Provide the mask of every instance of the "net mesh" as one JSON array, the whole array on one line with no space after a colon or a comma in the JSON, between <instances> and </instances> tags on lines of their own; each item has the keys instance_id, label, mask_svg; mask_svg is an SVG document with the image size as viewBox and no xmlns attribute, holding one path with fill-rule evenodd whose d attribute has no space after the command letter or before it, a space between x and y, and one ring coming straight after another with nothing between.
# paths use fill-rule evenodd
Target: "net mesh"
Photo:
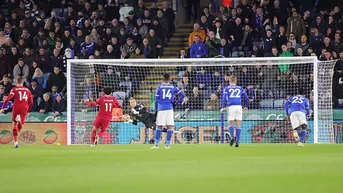
<instances>
[{"instance_id":1,"label":"net mesh","mask_svg":"<svg viewBox=\"0 0 343 193\"><path fill-rule=\"evenodd\" d=\"M143 60L113 60L73 60L69 65L69 76L68 94L70 104L68 125L70 130L70 144L89 144L93 121L97 112L97 108L89 108L84 104L83 99L96 100L101 94L102 87L109 86L113 88L113 94L123 106L123 110L114 109L112 122L110 127L99 142L105 144L142 144L153 143L154 131L145 127L142 123L135 124L123 122L122 115L130 113L129 98L133 97L148 108L150 112L154 112L154 99L155 91L161 82L163 73L168 72L173 78L172 83L183 90L186 96L183 104L176 107L175 112L175 130L179 131L173 138L172 143L214 143L227 142L230 136L226 135L227 127L227 114L220 114L221 91L228 83L228 77L235 74L238 78L238 85L246 89L249 97L249 111L243 114L242 133L241 143L290 143L295 142L292 135L290 122L284 120L286 116L283 107L285 101L290 95L294 95L299 87L303 87L307 97L313 99L314 81L318 81L318 103L319 129L315 130L313 117L309 120L307 142L312 144L316 136L321 143L333 142L331 129L332 123L332 105L331 79L333 62L318 63L318 79L314 80L315 75L313 71L315 59L311 57L305 57L299 58L294 57L290 58L251 58L225 59L221 58L192 60L182 59L175 59ZM166 136L162 135L162 144Z\"/></svg>"}]
</instances>

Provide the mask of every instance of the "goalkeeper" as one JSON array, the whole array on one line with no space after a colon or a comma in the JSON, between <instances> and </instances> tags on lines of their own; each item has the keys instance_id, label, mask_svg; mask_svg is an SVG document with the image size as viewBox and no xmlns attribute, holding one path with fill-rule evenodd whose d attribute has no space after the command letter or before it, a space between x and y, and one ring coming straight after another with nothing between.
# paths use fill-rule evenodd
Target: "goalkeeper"
<instances>
[{"instance_id":1,"label":"goalkeeper","mask_svg":"<svg viewBox=\"0 0 343 193\"><path fill-rule=\"evenodd\" d=\"M137 103L137 102L132 96L129 101L129 104L131 109L130 114L125 114L123 117L123 121L127 123L130 122L132 122L132 124L137 125L139 120L141 122L147 127L147 128L155 130L156 128L156 113L152 113L148 112L147 108L141 103Z\"/></svg>"}]
</instances>

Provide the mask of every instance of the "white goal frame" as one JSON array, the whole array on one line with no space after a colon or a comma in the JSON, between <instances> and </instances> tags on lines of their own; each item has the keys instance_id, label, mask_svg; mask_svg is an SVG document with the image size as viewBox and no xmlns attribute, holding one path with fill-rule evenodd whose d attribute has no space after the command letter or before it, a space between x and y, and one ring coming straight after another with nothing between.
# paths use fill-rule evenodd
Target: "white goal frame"
<instances>
[{"instance_id":1,"label":"white goal frame","mask_svg":"<svg viewBox=\"0 0 343 193\"><path fill-rule=\"evenodd\" d=\"M68 137L67 142L69 146L71 143L71 135L72 127L71 123L72 119L71 115L72 107L72 101L73 99L70 95L71 83L70 79L72 75L71 72L71 66L73 63L94 64L99 64L119 66L123 66L127 65L134 66L152 66L148 63L153 63L164 66L180 66L180 64L184 63L189 66L196 66L200 63L205 66L220 66L218 65L212 65L211 62L221 63L221 65L225 62L228 66L232 65L239 66L243 66L256 65L256 63L260 63L262 65L266 65L271 64L275 65L280 64L290 64L309 63L313 63L314 67L313 71L314 77L314 115L314 143L323 143L318 140L318 131L319 125L318 116L318 93L318 63L321 61L318 61L317 57L311 56L306 57L267 57L245 58L204 58L182 59L115 59L75 59L67 60L67 94L69 95L67 98L67 135ZM334 143L332 141L328 143Z\"/></svg>"}]
</instances>

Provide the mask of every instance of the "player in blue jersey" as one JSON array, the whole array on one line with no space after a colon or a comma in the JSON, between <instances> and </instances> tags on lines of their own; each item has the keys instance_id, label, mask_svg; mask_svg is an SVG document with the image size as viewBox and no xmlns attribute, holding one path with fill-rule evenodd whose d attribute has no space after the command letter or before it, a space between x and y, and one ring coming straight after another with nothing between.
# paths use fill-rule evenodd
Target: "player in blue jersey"
<instances>
[{"instance_id":1,"label":"player in blue jersey","mask_svg":"<svg viewBox=\"0 0 343 193\"><path fill-rule=\"evenodd\" d=\"M249 100L247 95L245 91L242 87L236 85L237 81L237 77L233 75L229 77L229 84L230 85L225 88L224 88L221 107L222 107L221 112L222 113L226 110L228 110L228 114L229 128L228 128L230 136L231 136L230 145L231 146L235 143L235 147L239 147L239 145L241 134L242 110L243 112L242 105L242 97L244 97L244 112L248 111L248 106ZM236 120L236 133L234 127L234 123ZM234 134L235 132L236 136L234 138Z\"/></svg>"},{"instance_id":2,"label":"player in blue jersey","mask_svg":"<svg viewBox=\"0 0 343 193\"><path fill-rule=\"evenodd\" d=\"M170 75L167 73L163 75L163 83L157 88L155 98L155 108L158 112L157 113L156 123L157 127L155 135L155 145L150 149L158 149L162 131L162 127L167 127L167 131L166 148L168 149L170 148L170 144L173 132L174 122L174 113L173 106L179 104L183 101L184 95L183 91L178 88L170 83L171 79ZM176 93L179 97L177 101L175 103L174 99Z\"/></svg>"},{"instance_id":3,"label":"player in blue jersey","mask_svg":"<svg viewBox=\"0 0 343 193\"><path fill-rule=\"evenodd\" d=\"M298 95L292 96L288 99L284 106L284 107L289 120L290 119L293 131L293 135L298 142L298 146L304 146L303 144L306 138L307 122L306 116L311 116L310 115L310 113L309 100L305 97L303 95L303 88L299 88L298 91ZM300 134L300 139L297 131L300 126L302 130L301 130ZM306 115L305 115L304 111L306 111Z\"/></svg>"}]
</instances>

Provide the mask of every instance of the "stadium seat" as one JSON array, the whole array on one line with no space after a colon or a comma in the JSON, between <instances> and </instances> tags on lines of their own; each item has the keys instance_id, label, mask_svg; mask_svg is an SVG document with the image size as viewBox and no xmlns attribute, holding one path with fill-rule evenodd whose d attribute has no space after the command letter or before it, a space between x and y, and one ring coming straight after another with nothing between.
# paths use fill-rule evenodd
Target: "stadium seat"
<instances>
[{"instance_id":1,"label":"stadium seat","mask_svg":"<svg viewBox=\"0 0 343 193\"><path fill-rule=\"evenodd\" d=\"M285 100L281 99L278 99L274 101L274 108L279 108L280 109L284 108L284 104Z\"/></svg>"},{"instance_id":2,"label":"stadium seat","mask_svg":"<svg viewBox=\"0 0 343 193\"><path fill-rule=\"evenodd\" d=\"M273 108L274 106L274 101L273 100L269 100L268 99L260 101L260 107L263 108L268 109L269 108Z\"/></svg>"},{"instance_id":3,"label":"stadium seat","mask_svg":"<svg viewBox=\"0 0 343 193\"><path fill-rule=\"evenodd\" d=\"M130 94L132 90L132 82L128 81L126 82L121 82L119 83L119 87L121 87L121 90L125 92L126 93L126 97L130 96Z\"/></svg>"}]
</instances>

